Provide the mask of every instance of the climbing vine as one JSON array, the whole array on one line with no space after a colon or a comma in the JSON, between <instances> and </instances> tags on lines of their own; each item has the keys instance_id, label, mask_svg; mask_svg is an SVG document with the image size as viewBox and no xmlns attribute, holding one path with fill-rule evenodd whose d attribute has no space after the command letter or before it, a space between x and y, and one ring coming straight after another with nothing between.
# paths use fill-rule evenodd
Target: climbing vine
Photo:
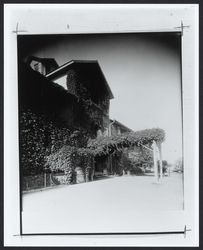
<instances>
[{"instance_id":1,"label":"climbing vine","mask_svg":"<svg viewBox=\"0 0 203 250\"><path fill-rule=\"evenodd\" d=\"M135 132L131 132L123 133L124 134L108 137L101 137L94 139L89 139L87 147L93 150L95 155L108 155L113 153L116 151L121 151L124 149L122 148L127 148L133 146L150 145L154 141L159 142L163 142L165 138L165 133L163 129L157 128L153 128L155 129L148 129Z\"/></svg>"},{"instance_id":2,"label":"climbing vine","mask_svg":"<svg viewBox=\"0 0 203 250\"><path fill-rule=\"evenodd\" d=\"M64 146L57 151L47 156L46 157L46 161L45 166L54 172L61 171L65 172L66 178L66 182L67 184L74 183L75 181L75 168L80 167L85 175L86 169L92 167L93 160L94 158L93 151L87 148L80 148L72 146Z\"/></svg>"},{"instance_id":3,"label":"climbing vine","mask_svg":"<svg viewBox=\"0 0 203 250\"><path fill-rule=\"evenodd\" d=\"M47 147L48 143L48 134L52 129L52 124L46 123L44 117L35 114L30 111L28 110L20 112L20 133L19 137L20 143L20 155L21 167L23 175L35 174L39 174L43 171L44 159L45 155L49 153L50 147Z\"/></svg>"},{"instance_id":4,"label":"climbing vine","mask_svg":"<svg viewBox=\"0 0 203 250\"><path fill-rule=\"evenodd\" d=\"M150 129L134 132L127 133L115 136L107 137L99 137L95 139L89 139L88 141L89 136L86 131L79 128L74 130L67 129L67 128L58 126L44 115L32 113L30 110L20 111L20 158L23 175L37 174L43 172L44 170L55 171L63 171L66 176L66 183L73 183L74 181L75 168L80 167L84 173L88 168L92 168L95 157L98 157L110 155L118 156L126 148L137 146L143 156L142 162L151 160L149 155L145 154L140 145L149 145L154 141L161 142L165 139L165 134L164 130L158 128L156 129Z\"/></svg>"},{"instance_id":5,"label":"climbing vine","mask_svg":"<svg viewBox=\"0 0 203 250\"><path fill-rule=\"evenodd\" d=\"M118 136L106 137L100 137L96 139L89 139L87 147L65 146L62 147L58 150L46 157L46 166L50 168L52 172L53 171L64 171L67 176L67 183L71 183L73 176L75 167L80 167L84 172L88 167L92 168L92 160L96 157L106 156L111 154L118 158L123 157L122 153L124 149L129 147L136 146L138 147L138 154L142 155L141 160L139 158L139 163L147 161L151 161L151 155L146 153L146 151L138 146L140 146L141 143L149 146L150 142L151 144L153 140L160 142L164 140L165 132L161 129L153 129L149 130L145 130L136 132L132 132L124 134Z\"/></svg>"},{"instance_id":6,"label":"climbing vine","mask_svg":"<svg viewBox=\"0 0 203 250\"><path fill-rule=\"evenodd\" d=\"M42 114L36 114L28 109L24 110L21 110L19 117L20 117L20 132L19 136L20 142L20 158L22 173L23 175L27 175L38 174L50 169L46 165L46 156L53 154L61 149L65 145L69 145L73 147L82 147L87 144L89 136L86 131L80 128L73 130L57 125L51 120Z\"/></svg>"}]
</instances>

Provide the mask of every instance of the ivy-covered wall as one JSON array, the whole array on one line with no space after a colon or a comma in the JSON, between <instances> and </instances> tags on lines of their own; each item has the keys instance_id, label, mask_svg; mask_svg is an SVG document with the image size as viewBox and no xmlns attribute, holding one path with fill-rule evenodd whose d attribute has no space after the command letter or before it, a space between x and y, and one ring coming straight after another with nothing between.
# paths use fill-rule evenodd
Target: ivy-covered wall
<instances>
[{"instance_id":1,"label":"ivy-covered wall","mask_svg":"<svg viewBox=\"0 0 203 250\"><path fill-rule=\"evenodd\" d=\"M66 81L68 92L72 94L78 98L81 102L84 108L86 113L89 115L89 119L96 124L96 129L101 129L104 133L104 130L108 127L109 121L109 109L110 101L108 95L103 95L105 94L101 93L101 98L99 98L95 100L93 100L92 95L87 87L90 83L88 79L87 78L83 76L84 72L80 74L80 71L76 69L71 69L67 71L67 77ZM95 81L95 89L97 84Z\"/></svg>"},{"instance_id":2,"label":"ivy-covered wall","mask_svg":"<svg viewBox=\"0 0 203 250\"><path fill-rule=\"evenodd\" d=\"M23 175L32 175L39 174L45 171L64 171L67 183L78 183L82 180L91 180L94 173L95 160L102 163L104 168L110 166L108 158L114 157L114 173L121 174L124 166L122 153L124 149L134 146L140 147L140 144L146 145L151 144L154 140L161 143L165 137L165 132L161 129L157 128L134 132L108 137L96 137L98 128L104 130L108 122L108 113L103 112L100 105L87 98L75 95L67 91L62 87L48 80L39 73L19 62L19 119L20 129L19 133L20 143L20 164ZM80 175L80 179L76 178Z\"/></svg>"},{"instance_id":3,"label":"ivy-covered wall","mask_svg":"<svg viewBox=\"0 0 203 250\"><path fill-rule=\"evenodd\" d=\"M19 63L19 105L20 109L24 108L28 108L34 112L42 113L47 115L53 119L61 123L68 127L82 127L87 130L89 134L93 134L90 136L92 137L96 136L96 132L100 126L103 130L104 121L104 117L108 117L108 112L104 111L101 107L93 102L85 93L85 88L80 88L81 83L79 85L74 76L72 80L77 87L77 95L73 94L74 91L72 90L72 93L67 91L62 87L57 84L47 80L46 78L37 72L32 70L31 68L20 62ZM73 84L70 84L73 88Z\"/></svg>"},{"instance_id":4,"label":"ivy-covered wall","mask_svg":"<svg viewBox=\"0 0 203 250\"><path fill-rule=\"evenodd\" d=\"M45 169L45 164L47 169L52 170L54 169L48 166L52 164L46 164L48 156L58 152L64 145L77 148L86 147L88 139L96 137L98 128L103 127L103 113L101 109L90 100L81 96L74 95L72 89L72 93L68 92L58 85L49 81L43 76L37 72L34 71L26 65L20 62L19 63L19 119L20 129L19 133L20 143L20 163L23 175L32 175L42 173Z\"/></svg>"},{"instance_id":5,"label":"ivy-covered wall","mask_svg":"<svg viewBox=\"0 0 203 250\"><path fill-rule=\"evenodd\" d=\"M73 147L84 147L87 143L89 137L86 131L81 128L78 128L74 130L69 129L52 121L49 117L43 114L37 114L28 109L27 109L20 112L20 133L19 137L20 145L20 157L21 167L23 175L39 174L45 171L45 165L47 156L56 152L65 145L69 145ZM50 171L49 166L47 166L47 170Z\"/></svg>"}]
</instances>

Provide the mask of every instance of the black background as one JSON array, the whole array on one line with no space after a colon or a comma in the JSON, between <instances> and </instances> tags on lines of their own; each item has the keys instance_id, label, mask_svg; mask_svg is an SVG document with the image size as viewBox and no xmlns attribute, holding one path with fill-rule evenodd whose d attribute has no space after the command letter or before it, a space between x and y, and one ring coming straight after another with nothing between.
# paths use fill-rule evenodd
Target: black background
<instances>
[{"instance_id":1,"label":"black background","mask_svg":"<svg viewBox=\"0 0 203 250\"><path fill-rule=\"evenodd\" d=\"M199 98L200 102L199 117L199 126L200 130L202 125L203 126L201 117L203 116L203 112L201 108L201 98L203 94L202 89L203 91L202 82L203 78L202 61L202 49L201 44L203 43L202 39L203 7L202 8L203 3L199 1L191 0L192 1L184 0L180 1L166 0L148 1L144 0L100 0L96 1L96 0L60 0L33 0L26 1L8 0L0 0L0 15L1 19L0 24L0 37L1 35L0 44L0 80L0 141L0 249L6 248L9 249L16 249L16 247L4 247L3 238L4 238L3 231L4 226L3 221L3 205L4 207L3 198L3 184L4 186L3 177L3 136L4 132L3 125L3 116L4 118L3 109L3 99L4 101L3 92L4 87L3 76L3 57L4 53L3 48L3 21L4 17L3 12L3 7L4 3L7 4L29 3L46 3L50 4L55 3L65 3L69 4L72 3L76 4L83 3L92 3L97 4L101 3L112 4L170 4L199 4L199 28L200 32L199 41L200 48L199 49L200 60L199 77ZM199 195L201 199L203 191L203 180L201 164L203 157L201 150L202 135L200 132L200 152L199 157L200 163L199 174ZM199 216L200 214L200 248L202 245L202 240L203 236L202 229L202 225L203 205L200 198ZM40 249L59 249L56 247L37 247ZM32 248L35 249L35 247L18 247L21 248L28 249ZM103 250L103 247L91 247L91 249L99 248ZM142 249L152 249L152 247L142 247ZM78 249L82 247L74 247L74 249ZM176 249L185 249L180 247ZM123 249L125 247L119 247L119 248Z\"/></svg>"}]
</instances>

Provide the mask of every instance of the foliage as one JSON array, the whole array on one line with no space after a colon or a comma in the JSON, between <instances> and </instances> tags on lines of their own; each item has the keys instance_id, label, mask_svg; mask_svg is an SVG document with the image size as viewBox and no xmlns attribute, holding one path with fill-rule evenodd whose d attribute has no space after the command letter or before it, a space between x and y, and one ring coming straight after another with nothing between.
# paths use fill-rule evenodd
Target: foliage
<instances>
[{"instance_id":1,"label":"foliage","mask_svg":"<svg viewBox=\"0 0 203 250\"><path fill-rule=\"evenodd\" d=\"M80 128L74 131L72 131L65 127L61 127L57 124L55 124L52 120L48 119L45 115L41 114L36 114L28 110L22 110L20 113L20 158L22 170L22 175L29 175L42 173L47 168L45 165L45 159L47 155L53 154L63 147L65 145L69 145L75 147L80 147L86 145L88 136L86 132Z\"/></svg>"},{"instance_id":2,"label":"foliage","mask_svg":"<svg viewBox=\"0 0 203 250\"><path fill-rule=\"evenodd\" d=\"M127 171L131 171L129 172L133 175L143 174L143 170L130 158L127 156L129 155L124 152L120 152L119 154L115 154L114 161L114 169L115 173L119 175L123 175L123 172L127 173Z\"/></svg>"},{"instance_id":3,"label":"foliage","mask_svg":"<svg viewBox=\"0 0 203 250\"><path fill-rule=\"evenodd\" d=\"M80 99L80 102L84 110L84 111L88 117L88 120L96 126L98 127L102 127L103 119L103 115L104 115L102 110L90 99Z\"/></svg>"},{"instance_id":4,"label":"foliage","mask_svg":"<svg viewBox=\"0 0 203 250\"><path fill-rule=\"evenodd\" d=\"M143 174L143 170L139 167L140 166L134 165L130 170L131 175L138 175Z\"/></svg>"},{"instance_id":5,"label":"foliage","mask_svg":"<svg viewBox=\"0 0 203 250\"><path fill-rule=\"evenodd\" d=\"M126 171L130 171L130 174L135 175L141 174L143 173L142 169L138 166L134 160L128 157L128 154L127 156L124 152L121 156L121 159L120 163L123 167L123 169L126 173Z\"/></svg>"},{"instance_id":6,"label":"foliage","mask_svg":"<svg viewBox=\"0 0 203 250\"><path fill-rule=\"evenodd\" d=\"M153 161L153 152L145 148L141 147L134 147L132 148L134 149L129 152L131 155L132 160L134 164L135 164L152 163Z\"/></svg>"},{"instance_id":7,"label":"foliage","mask_svg":"<svg viewBox=\"0 0 203 250\"><path fill-rule=\"evenodd\" d=\"M69 184L73 182L75 172L74 171L76 167L80 167L83 171L85 174L86 169L91 166L91 165L93 158L92 150L85 148L80 148L66 145L61 148L53 153L47 156L46 157L46 161L45 166L54 172L59 171L64 171L65 175L67 176L66 183Z\"/></svg>"},{"instance_id":8,"label":"foliage","mask_svg":"<svg viewBox=\"0 0 203 250\"><path fill-rule=\"evenodd\" d=\"M177 160L176 159L174 171L177 172L183 172L183 161L182 157L180 158Z\"/></svg>"},{"instance_id":9,"label":"foliage","mask_svg":"<svg viewBox=\"0 0 203 250\"><path fill-rule=\"evenodd\" d=\"M164 130L157 128L153 128L155 129L148 129L135 132L131 132L123 133L124 134L108 137L101 137L94 139L89 139L87 147L93 150L95 155L107 155L111 154L116 151L120 151L124 148L135 146L146 145L152 144L153 140L157 142L163 142L165 137L165 133Z\"/></svg>"},{"instance_id":10,"label":"foliage","mask_svg":"<svg viewBox=\"0 0 203 250\"><path fill-rule=\"evenodd\" d=\"M77 101L77 105L81 107L83 115L86 116L86 121L87 121L93 124L98 127L102 127L102 123L103 115L104 112L107 112L109 105L108 98L105 99L106 103L102 102L103 106L104 104L105 109L100 108L92 99L90 93L90 91L84 86L86 85L83 78L82 82L80 81L78 73L74 70L69 70L68 75L68 79L67 83L68 85L68 91L72 94L77 97L78 103Z\"/></svg>"},{"instance_id":11,"label":"foliage","mask_svg":"<svg viewBox=\"0 0 203 250\"><path fill-rule=\"evenodd\" d=\"M160 129L145 130L136 132L132 132L110 137L100 137L96 139L91 139L88 141L89 136L86 131L80 128L73 130L66 128L55 123L42 114L36 114L27 109L20 112L20 158L23 175L29 175L42 173L44 170L59 171L64 171L67 177L67 183L72 182L74 172L74 168L78 166L82 168L84 172L87 167L91 167L94 156L106 156L111 154L115 156L121 154L125 148L133 146L139 146L140 143L149 145L152 141L152 140L163 141L164 137L164 131ZM118 173L122 167L123 166L118 165ZM148 157L146 154L144 161ZM141 148L142 154L144 151Z\"/></svg>"},{"instance_id":12,"label":"foliage","mask_svg":"<svg viewBox=\"0 0 203 250\"><path fill-rule=\"evenodd\" d=\"M133 163L129 157L125 154L123 154L125 153L121 154L120 164L122 167L124 171L125 169L125 171L129 170L133 167Z\"/></svg>"},{"instance_id":13,"label":"foliage","mask_svg":"<svg viewBox=\"0 0 203 250\"><path fill-rule=\"evenodd\" d=\"M128 157L127 156L124 152L118 152L118 151L113 153L113 157L111 156L110 155L110 159L112 162L112 168L111 170L114 174L121 175L123 174L123 171L127 171L128 168L130 163L131 163Z\"/></svg>"},{"instance_id":14,"label":"foliage","mask_svg":"<svg viewBox=\"0 0 203 250\"><path fill-rule=\"evenodd\" d=\"M43 170L44 157L47 153L48 149L46 144L47 142L46 133L48 133L49 129L49 128L42 116L38 116L29 111L26 112L24 112L20 113L20 158L22 169L23 175L34 174L38 174L42 172Z\"/></svg>"}]
</instances>

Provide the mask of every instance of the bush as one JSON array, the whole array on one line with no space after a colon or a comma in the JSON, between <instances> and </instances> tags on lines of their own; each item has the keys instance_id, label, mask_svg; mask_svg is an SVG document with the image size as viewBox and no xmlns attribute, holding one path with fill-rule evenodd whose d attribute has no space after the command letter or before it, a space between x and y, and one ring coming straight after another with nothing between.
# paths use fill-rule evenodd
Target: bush
<instances>
[{"instance_id":1,"label":"bush","mask_svg":"<svg viewBox=\"0 0 203 250\"><path fill-rule=\"evenodd\" d=\"M130 174L133 175L139 175L143 174L143 170L139 167L138 166L134 166L134 167L130 169Z\"/></svg>"}]
</instances>

